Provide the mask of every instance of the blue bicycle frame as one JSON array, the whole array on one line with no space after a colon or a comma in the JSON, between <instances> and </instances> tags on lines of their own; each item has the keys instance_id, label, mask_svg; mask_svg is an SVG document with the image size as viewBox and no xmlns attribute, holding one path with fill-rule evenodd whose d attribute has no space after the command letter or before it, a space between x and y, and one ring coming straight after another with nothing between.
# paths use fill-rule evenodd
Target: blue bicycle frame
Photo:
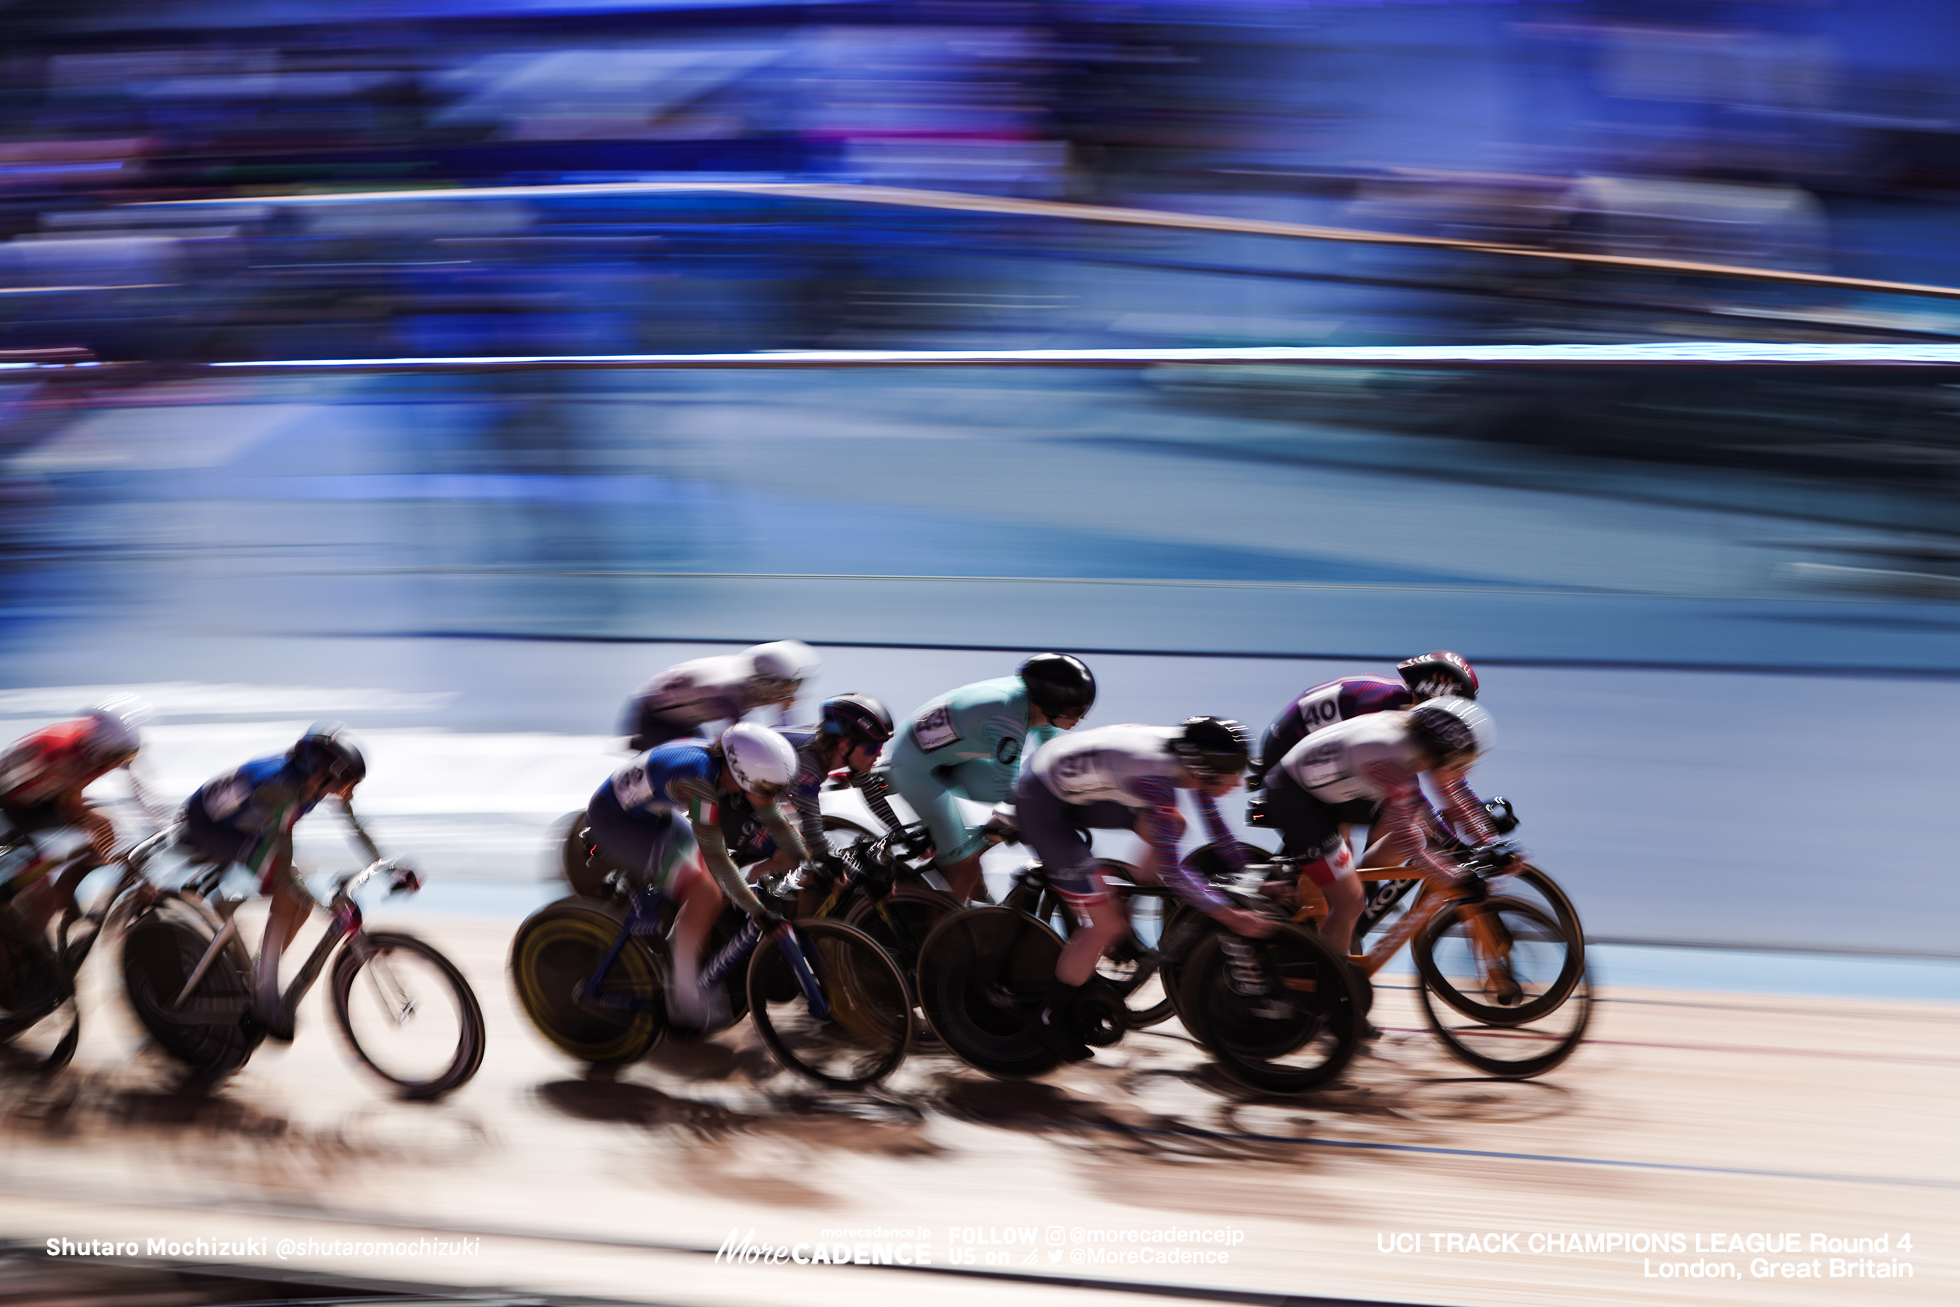
<instances>
[{"instance_id":1,"label":"blue bicycle frame","mask_svg":"<svg viewBox=\"0 0 1960 1307\"><path fill-rule=\"evenodd\" d=\"M600 986L633 935L659 935L664 894L654 888L635 892L619 934L593 974L581 985L577 998L581 1004L627 1011L652 1011L654 999L600 993ZM832 1017L820 982L792 927L779 935L779 945L815 1018L823 1022ZM751 917L708 963L700 976L703 988L720 984L749 957L761 939L761 927Z\"/></svg>"}]
</instances>

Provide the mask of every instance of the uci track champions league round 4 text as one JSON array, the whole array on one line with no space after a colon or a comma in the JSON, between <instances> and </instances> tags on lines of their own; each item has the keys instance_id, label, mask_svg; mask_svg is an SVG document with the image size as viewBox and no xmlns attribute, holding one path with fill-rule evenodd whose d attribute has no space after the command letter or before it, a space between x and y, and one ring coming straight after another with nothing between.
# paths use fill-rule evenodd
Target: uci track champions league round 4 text
<instances>
[{"instance_id":1,"label":"uci track champions league round 4 text","mask_svg":"<svg viewBox=\"0 0 1960 1307\"><path fill-rule=\"evenodd\" d=\"M786 1241L759 1236L755 1230L731 1230L715 1256L719 1265L875 1265L1022 1268L1132 1267L1230 1264L1232 1249L1244 1243L1247 1233L1237 1227L1166 1224L1140 1227L1032 1226L939 1226L821 1229L814 1238Z\"/></svg>"},{"instance_id":2,"label":"uci track champions league round 4 text","mask_svg":"<svg viewBox=\"0 0 1960 1307\"><path fill-rule=\"evenodd\" d=\"M1796 1232L1448 1232L1378 1231L1375 1244L1379 1253L1430 1256L1509 1254L1552 1257L1609 1254L1638 1256L1642 1279L1758 1279L1880 1280L1914 1278L1914 1265L1900 1256L1914 1250L1910 1232L1851 1236Z\"/></svg>"}]
</instances>

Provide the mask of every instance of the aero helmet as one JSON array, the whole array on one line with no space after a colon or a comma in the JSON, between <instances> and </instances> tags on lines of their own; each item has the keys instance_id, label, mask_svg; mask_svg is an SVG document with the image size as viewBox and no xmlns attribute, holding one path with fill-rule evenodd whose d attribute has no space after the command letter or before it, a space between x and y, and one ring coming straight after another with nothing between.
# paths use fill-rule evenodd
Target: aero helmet
<instances>
[{"instance_id":1,"label":"aero helmet","mask_svg":"<svg viewBox=\"0 0 1960 1307\"><path fill-rule=\"evenodd\" d=\"M1235 720L1200 716L1186 719L1170 749L1187 770L1201 780L1207 781L1244 772L1249 764L1250 738L1247 729Z\"/></svg>"},{"instance_id":2,"label":"aero helmet","mask_svg":"<svg viewBox=\"0 0 1960 1307\"><path fill-rule=\"evenodd\" d=\"M821 730L826 734L843 737L847 740L874 746L882 745L892 738L894 727L890 714L880 701L870 696L857 693L845 693L825 700L821 708Z\"/></svg>"},{"instance_id":3,"label":"aero helmet","mask_svg":"<svg viewBox=\"0 0 1960 1307\"><path fill-rule=\"evenodd\" d=\"M306 777L325 780L330 789L362 781L368 772L364 756L349 734L346 727L338 723L323 722L314 724L289 751L289 756Z\"/></svg>"},{"instance_id":4,"label":"aero helmet","mask_svg":"<svg viewBox=\"0 0 1960 1307\"><path fill-rule=\"evenodd\" d=\"M1469 662L1459 654L1444 649L1398 662L1397 670L1418 702L1434 698L1453 697L1475 700L1479 686L1477 675Z\"/></svg>"},{"instance_id":5,"label":"aero helmet","mask_svg":"<svg viewBox=\"0 0 1960 1307\"><path fill-rule=\"evenodd\" d=\"M1017 670L1033 704L1050 717L1078 709L1086 713L1097 697L1095 679L1083 662L1074 656L1052 653L1042 653L1029 658Z\"/></svg>"},{"instance_id":6,"label":"aero helmet","mask_svg":"<svg viewBox=\"0 0 1960 1307\"><path fill-rule=\"evenodd\" d=\"M92 706L83 715L86 726L82 740L83 746L91 758L99 762L120 764L133 758L141 749L140 725L150 716L147 706L134 696L121 696Z\"/></svg>"},{"instance_id":7,"label":"aero helmet","mask_svg":"<svg viewBox=\"0 0 1960 1307\"><path fill-rule=\"evenodd\" d=\"M1467 764L1494 746L1495 734L1490 714L1479 705L1461 697L1442 697L1424 701L1408 711L1409 728L1417 742L1441 765Z\"/></svg>"},{"instance_id":8,"label":"aero helmet","mask_svg":"<svg viewBox=\"0 0 1960 1307\"><path fill-rule=\"evenodd\" d=\"M732 776L741 789L764 800L772 799L790 784L797 774L798 764L794 749L784 737L770 728L750 723L739 723L725 729L719 738L719 746Z\"/></svg>"},{"instance_id":9,"label":"aero helmet","mask_svg":"<svg viewBox=\"0 0 1960 1307\"><path fill-rule=\"evenodd\" d=\"M820 660L814 650L800 641L782 640L755 646L745 652L751 661L752 669L748 684L754 696L763 700L782 697L794 692L802 682L814 678L820 668Z\"/></svg>"}]
</instances>

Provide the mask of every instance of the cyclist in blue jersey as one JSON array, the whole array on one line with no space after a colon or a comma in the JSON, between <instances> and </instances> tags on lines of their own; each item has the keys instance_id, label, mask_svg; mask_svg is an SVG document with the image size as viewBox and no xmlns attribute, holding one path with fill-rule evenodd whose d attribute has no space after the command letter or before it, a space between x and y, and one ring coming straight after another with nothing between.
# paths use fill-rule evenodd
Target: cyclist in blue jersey
<instances>
[{"instance_id":1,"label":"cyclist in blue jersey","mask_svg":"<svg viewBox=\"0 0 1960 1307\"><path fill-rule=\"evenodd\" d=\"M727 1018L720 993L705 995L699 982L701 956L708 931L728 901L773 931L785 922L758 899L732 860L720 819L723 806L738 798L750 803L791 866L806 859L802 842L780 807L780 797L796 777L798 764L794 749L781 734L762 726L740 722L724 731L717 741L677 740L650 749L614 773L594 794L587 811L592 837L607 860L625 869L638 886L657 888L680 903L670 944L674 970L667 991L668 1012L678 1026L708 1030Z\"/></svg>"},{"instance_id":2,"label":"cyclist in blue jersey","mask_svg":"<svg viewBox=\"0 0 1960 1307\"><path fill-rule=\"evenodd\" d=\"M956 898L970 899L981 883L981 856L993 840L960 809L960 798L991 805L1010 797L1023 757L1060 732L1075 727L1095 702L1095 678L1077 657L1046 652L1027 659L1014 676L974 683L931 700L898 729L882 760L894 787L926 824L935 847L935 863Z\"/></svg>"},{"instance_id":3,"label":"cyclist in blue jersey","mask_svg":"<svg viewBox=\"0 0 1960 1307\"><path fill-rule=\"evenodd\" d=\"M278 981L280 958L314 907L315 900L293 867L293 830L296 822L328 797L337 797L358 845L371 862L384 857L351 808L351 792L367 776L364 756L342 725L325 723L315 725L284 755L253 760L204 784L184 803L181 844L194 858L219 866L240 863L259 878L259 891L272 897L256 969L254 1015L271 1039L289 1041L293 1034L293 1015L284 1010ZM398 861L397 886L413 885L414 869Z\"/></svg>"},{"instance_id":4,"label":"cyclist in blue jersey","mask_svg":"<svg viewBox=\"0 0 1960 1307\"><path fill-rule=\"evenodd\" d=\"M1034 1030L1048 1049L1070 1062L1092 1056L1075 1025L1071 1010L1102 954L1129 930L1123 913L1096 871L1089 832L1094 829L1130 829L1145 837L1148 852L1136 872L1142 881L1168 886L1177 896L1240 935L1263 936L1272 931L1270 919L1235 905L1179 859L1178 846L1185 827L1176 795L1189 790L1209 838L1233 871L1244 870L1238 847L1214 802L1237 787L1249 760L1248 734L1237 721L1195 716L1176 728L1127 725L1102 727L1052 741L1034 754L1016 789L1016 818L1022 838L1043 860L1051 887L1068 902L1077 922L1056 963L1055 975Z\"/></svg>"}]
</instances>

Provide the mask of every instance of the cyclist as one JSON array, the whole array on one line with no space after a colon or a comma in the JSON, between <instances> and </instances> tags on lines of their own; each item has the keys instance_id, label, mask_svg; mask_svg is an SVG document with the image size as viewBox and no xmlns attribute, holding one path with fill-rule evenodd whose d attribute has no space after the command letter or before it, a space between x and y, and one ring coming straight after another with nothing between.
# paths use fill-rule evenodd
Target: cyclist
<instances>
[{"instance_id":1,"label":"cyclist","mask_svg":"<svg viewBox=\"0 0 1960 1307\"><path fill-rule=\"evenodd\" d=\"M1479 705L1460 697L1429 698L1405 711L1367 714L1326 727L1295 743L1268 776L1268 810L1283 836L1282 854L1303 859L1301 872L1325 893L1329 909L1322 936L1346 954L1365 898L1343 830L1345 824L1368 824L1393 865L1407 862L1422 872L1456 876L1456 868L1429 850L1432 815L1416 778L1427 772L1452 822L1477 844L1496 838L1488 816L1462 781L1468 768L1492 744L1490 715Z\"/></svg>"},{"instance_id":2,"label":"cyclist","mask_svg":"<svg viewBox=\"0 0 1960 1307\"><path fill-rule=\"evenodd\" d=\"M1024 756L1048 739L1077 725L1096 700L1096 682L1084 662L1072 656L1046 652L1025 660L1014 675L975 683L932 699L899 728L882 761L892 784L927 826L935 847L935 862L953 894L963 901L972 897L981 884L981 855L996 839L968 821L959 804L961 798L991 805L1010 796Z\"/></svg>"},{"instance_id":3,"label":"cyclist","mask_svg":"<svg viewBox=\"0 0 1960 1307\"><path fill-rule=\"evenodd\" d=\"M0 896L16 895L13 906L20 924L37 934L61 906L72 906L75 888L88 873L113 855L118 835L109 817L83 799L85 789L113 770L126 769L133 794L146 811L155 811L133 765L141 747L140 724L147 712L138 700L127 696L95 705L76 719L50 725L15 742L0 758L0 813L14 838L22 840L38 831L72 827L89 841L88 851L69 858L68 865L51 885L37 883L58 861L34 848L26 863L0 884Z\"/></svg>"},{"instance_id":4,"label":"cyclist","mask_svg":"<svg viewBox=\"0 0 1960 1307\"><path fill-rule=\"evenodd\" d=\"M820 804L821 787L832 772L845 770L849 783L863 792L872 813L894 830L900 824L871 773L880 751L894 733L892 719L882 703L869 695L846 693L823 701L819 726L813 731L778 731L795 749L798 762L797 776L789 792L795 807L801 837L813 874L805 878L806 887L834 878L838 869L829 857ZM746 868L751 881L794 865L787 850L779 850L765 823L745 796L731 796L721 809L721 826L734 863Z\"/></svg>"},{"instance_id":5,"label":"cyclist","mask_svg":"<svg viewBox=\"0 0 1960 1307\"><path fill-rule=\"evenodd\" d=\"M204 784L185 802L180 843L195 859L219 866L240 863L259 879L259 892L271 896L270 909L256 964L254 1016L270 1038L289 1042L293 1036L293 1015L284 1008L279 983L279 961L316 904L293 864L293 830L297 822L329 796L337 798L355 841L370 862L381 861L383 854L351 808L351 793L368 774L364 755L342 724L317 722L285 754L253 760ZM397 886L414 884L413 868L397 862Z\"/></svg>"},{"instance_id":6,"label":"cyclist","mask_svg":"<svg viewBox=\"0 0 1960 1307\"><path fill-rule=\"evenodd\" d=\"M733 863L720 821L721 808L738 798L750 803L790 866L806 858L802 842L780 807L780 798L798 774L797 752L780 733L759 725L739 722L723 731L717 740L675 740L648 750L614 773L594 794L587 811L592 837L607 860L628 869L638 885L659 889L681 905L672 933L673 976L667 990L668 1011L676 1025L706 1030L727 1019L721 993L704 994L698 978L705 937L726 900L773 930L784 922L757 898Z\"/></svg>"},{"instance_id":7,"label":"cyclist","mask_svg":"<svg viewBox=\"0 0 1960 1307\"><path fill-rule=\"evenodd\" d=\"M1247 790L1257 792L1263 777L1299 740L1325 727L1369 713L1402 710L1431 698L1452 697L1475 700L1480 685L1474 669L1466 659L1451 651L1439 650L1397 663L1400 682L1383 677L1349 677L1315 685L1297 698L1269 725L1262 737L1258 758L1247 780Z\"/></svg>"},{"instance_id":8,"label":"cyclist","mask_svg":"<svg viewBox=\"0 0 1960 1307\"><path fill-rule=\"evenodd\" d=\"M1034 1031L1044 1045L1067 1061L1091 1056L1075 1027L1071 1009L1105 950L1121 939L1128 926L1113 897L1096 873L1088 833L1091 829L1133 829L1143 836L1149 849L1137 873L1144 880L1169 886L1178 896L1239 934L1264 936L1273 929L1268 918L1236 906L1181 862L1177 848L1185 827L1176 792L1188 789L1208 834L1234 870L1242 869L1236 843L1213 802L1237 787L1249 761L1248 734L1237 721L1195 716L1176 728L1127 725L1100 727L1048 743L1034 755L1016 787L1016 819L1023 840L1043 859L1051 887L1067 901L1079 924L1063 948Z\"/></svg>"},{"instance_id":9,"label":"cyclist","mask_svg":"<svg viewBox=\"0 0 1960 1307\"><path fill-rule=\"evenodd\" d=\"M675 739L695 736L709 723L739 721L756 708L780 704L787 711L803 683L817 676L821 661L809 646L791 639L754 646L737 654L706 657L677 664L646 682L626 707L622 733L629 736L628 747L637 753Z\"/></svg>"}]
</instances>

